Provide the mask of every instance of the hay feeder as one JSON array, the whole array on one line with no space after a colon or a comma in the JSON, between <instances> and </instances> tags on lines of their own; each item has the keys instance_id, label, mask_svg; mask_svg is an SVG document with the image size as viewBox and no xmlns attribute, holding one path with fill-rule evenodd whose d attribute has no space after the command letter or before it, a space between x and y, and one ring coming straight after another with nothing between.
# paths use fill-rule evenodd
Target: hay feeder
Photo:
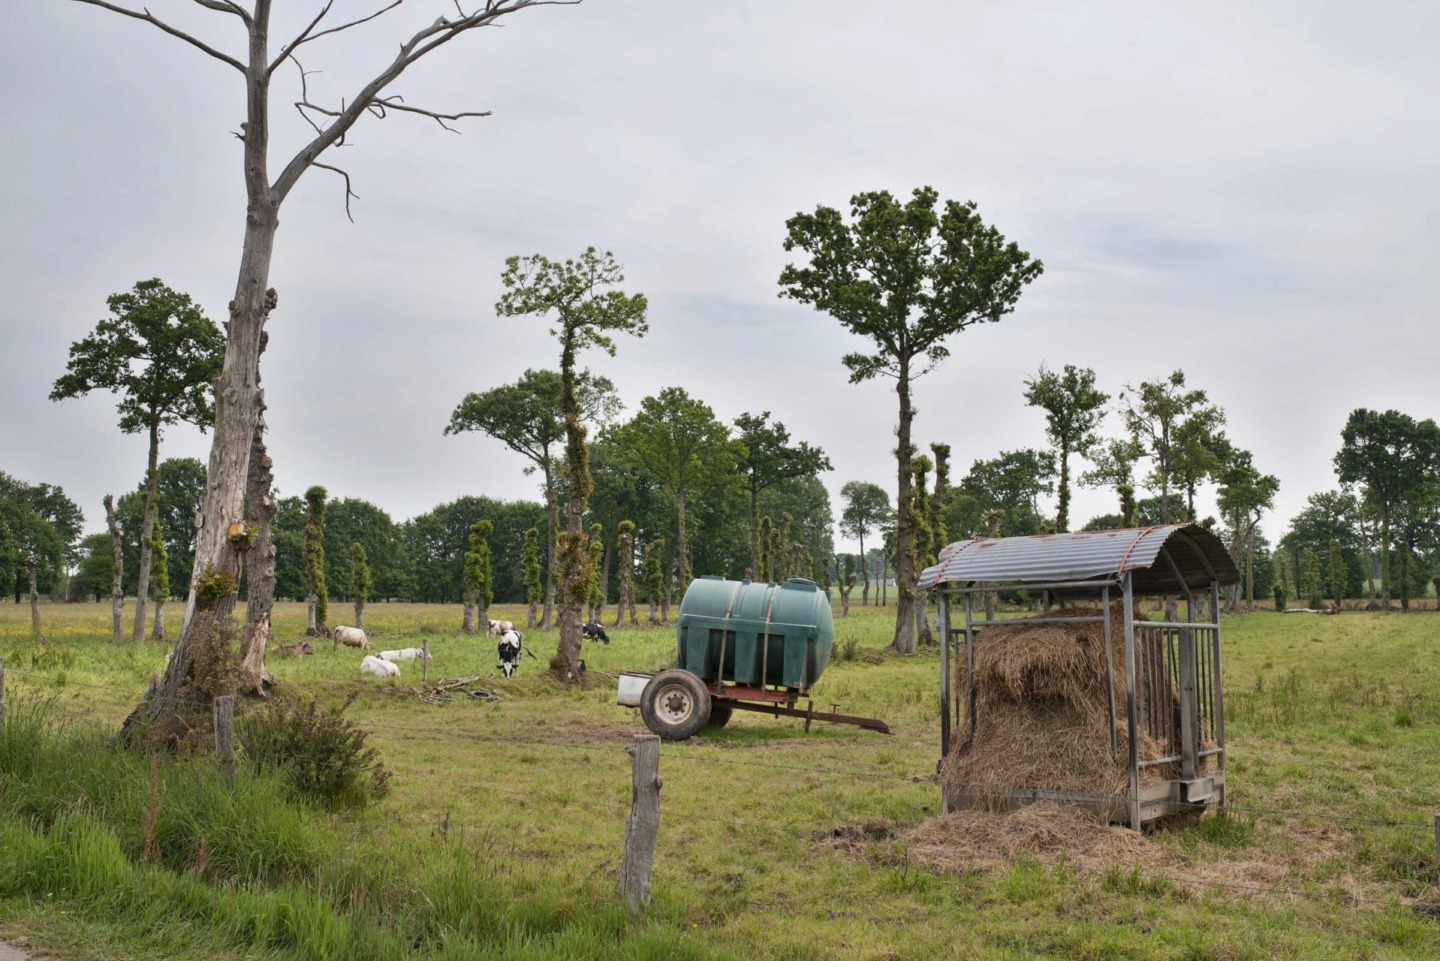
<instances>
[{"instance_id":1,"label":"hay feeder","mask_svg":"<svg viewBox=\"0 0 1440 961\"><path fill-rule=\"evenodd\" d=\"M938 600L941 647L940 697L943 804L945 811L978 806L1003 809L1041 800L1081 803L1105 819L1139 829L1148 821L1224 803L1225 755L1219 612L1221 587L1239 583L1239 572L1220 539L1199 525L1176 524L1133 529L963 541L948 545L918 583ZM985 594L1016 588L1040 594L1041 614L1019 620L986 616ZM1137 599L1176 596L1184 605L1184 621L1136 620ZM959 670L952 673L952 651L960 654Z\"/></svg>"}]
</instances>

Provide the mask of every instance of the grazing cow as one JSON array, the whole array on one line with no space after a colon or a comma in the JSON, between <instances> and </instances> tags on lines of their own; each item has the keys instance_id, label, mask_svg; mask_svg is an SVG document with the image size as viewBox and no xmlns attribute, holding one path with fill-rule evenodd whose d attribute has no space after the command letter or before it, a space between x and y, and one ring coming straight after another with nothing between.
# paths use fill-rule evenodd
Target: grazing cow
<instances>
[{"instance_id":1,"label":"grazing cow","mask_svg":"<svg viewBox=\"0 0 1440 961\"><path fill-rule=\"evenodd\" d=\"M519 632L511 630L502 634L497 646L499 662L497 666L505 678L513 677L518 669L519 661L522 648L522 638Z\"/></svg>"},{"instance_id":2,"label":"grazing cow","mask_svg":"<svg viewBox=\"0 0 1440 961\"><path fill-rule=\"evenodd\" d=\"M506 620L493 620L488 620L487 631L487 635L498 638L505 633L514 630L514 623Z\"/></svg>"},{"instance_id":3,"label":"grazing cow","mask_svg":"<svg viewBox=\"0 0 1440 961\"><path fill-rule=\"evenodd\" d=\"M382 651L377 655L380 659L391 662L408 661L423 658L428 660L430 656L423 648L406 648L406 649Z\"/></svg>"},{"instance_id":4,"label":"grazing cow","mask_svg":"<svg viewBox=\"0 0 1440 961\"><path fill-rule=\"evenodd\" d=\"M365 632L359 628L344 626L336 626L332 636L336 650L340 645L355 647L364 650L369 650L372 646Z\"/></svg>"},{"instance_id":5,"label":"grazing cow","mask_svg":"<svg viewBox=\"0 0 1440 961\"><path fill-rule=\"evenodd\" d=\"M587 622L582 625L582 636L593 641L598 641L608 644L610 640L602 625L597 622Z\"/></svg>"},{"instance_id":6,"label":"grazing cow","mask_svg":"<svg viewBox=\"0 0 1440 961\"><path fill-rule=\"evenodd\" d=\"M372 674L378 677L397 677L401 674L398 665L371 655L366 655L362 660L360 667L361 672Z\"/></svg>"}]
</instances>

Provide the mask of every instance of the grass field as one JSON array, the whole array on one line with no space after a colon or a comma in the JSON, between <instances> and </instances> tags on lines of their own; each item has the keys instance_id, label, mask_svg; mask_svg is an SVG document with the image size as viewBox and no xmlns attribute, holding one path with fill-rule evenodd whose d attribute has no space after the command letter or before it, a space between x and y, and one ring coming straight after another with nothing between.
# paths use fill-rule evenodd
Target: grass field
<instances>
[{"instance_id":1,"label":"grass field","mask_svg":"<svg viewBox=\"0 0 1440 961\"><path fill-rule=\"evenodd\" d=\"M555 635L533 631L525 640L538 656L512 681L497 679L492 641L459 635L459 607L372 603L366 623L380 647L431 645L431 680L476 674L503 699L429 704L419 698L419 665L404 663L400 680L361 679L358 653L319 646L313 658L271 658L285 696L314 694L331 703L358 694L347 714L365 725L394 775L391 796L361 814L304 813L315 855L284 872L245 865L211 884L225 899L297 889L351 918L362 912L412 956L475 957L1010 958L1440 958L1433 817L1440 808L1440 615L1251 615L1227 621L1224 640L1231 813L1153 834L1138 867L1105 855L1109 834L1097 832L1097 852L1065 849L939 868L905 841L906 833L938 812L937 656L887 657L888 611L864 610L836 622L837 657L816 689L817 706L885 718L894 736L738 713L729 727L662 749L662 821L650 918L627 922L612 897L630 794L627 742L643 728L635 712L616 706L609 671L659 668L675 645L671 629L616 631L609 646L586 644L591 683L584 689L560 686L540 674ZM31 695L47 695L48 712L114 729L168 648L108 645L108 605L47 605L42 609L47 645L30 641L27 606L0 605L0 642L12 712ZM142 925L95 897L41 890L39 880L0 899L0 936L22 932L69 957L321 957L320 940L272 944L199 919ZM275 646L290 642L304 626L301 605L277 607ZM178 883L144 864L142 881L161 892ZM133 862L139 834L121 827L119 848ZM14 809L0 780L0 826ZM523 620L520 608L502 606L491 615ZM487 921L505 929L499 939L475 929Z\"/></svg>"}]
</instances>

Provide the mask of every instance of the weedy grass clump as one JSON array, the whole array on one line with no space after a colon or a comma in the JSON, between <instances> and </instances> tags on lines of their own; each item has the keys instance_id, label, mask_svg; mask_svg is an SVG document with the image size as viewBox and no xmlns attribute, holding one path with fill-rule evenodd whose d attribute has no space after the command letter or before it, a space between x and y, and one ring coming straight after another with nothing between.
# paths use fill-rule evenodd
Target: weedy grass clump
<instances>
[{"instance_id":1,"label":"weedy grass clump","mask_svg":"<svg viewBox=\"0 0 1440 961\"><path fill-rule=\"evenodd\" d=\"M368 733L342 714L359 696L353 692L340 706L323 710L314 697L303 701L285 699L246 714L239 722L239 738L253 772L275 771L296 797L311 800L330 808L361 808L388 795L390 774L383 765L378 751L366 744Z\"/></svg>"}]
</instances>

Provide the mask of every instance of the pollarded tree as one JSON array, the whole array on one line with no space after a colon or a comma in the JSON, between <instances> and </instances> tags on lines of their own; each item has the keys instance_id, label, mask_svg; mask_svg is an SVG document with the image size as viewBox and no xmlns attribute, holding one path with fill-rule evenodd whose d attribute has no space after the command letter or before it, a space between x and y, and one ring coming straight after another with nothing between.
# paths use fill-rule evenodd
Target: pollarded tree
<instances>
[{"instance_id":1,"label":"pollarded tree","mask_svg":"<svg viewBox=\"0 0 1440 961\"><path fill-rule=\"evenodd\" d=\"M1342 608L1348 584L1348 571L1345 562L1341 544L1338 538L1330 541L1327 571L1327 585L1337 609Z\"/></svg>"},{"instance_id":2,"label":"pollarded tree","mask_svg":"<svg viewBox=\"0 0 1440 961\"><path fill-rule=\"evenodd\" d=\"M602 576L602 559L604 551L603 526L597 523L590 526L588 542L588 566L591 578L588 602L588 620L598 622L602 616L608 587Z\"/></svg>"},{"instance_id":3,"label":"pollarded tree","mask_svg":"<svg viewBox=\"0 0 1440 961\"><path fill-rule=\"evenodd\" d=\"M145 637L145 598L150 582L158 477L158 451L164 427L184 422L205 430L214 419L210 384L221 371L225 338L188 295L172 290L156 278L137 282L131 292L112 294L107 301L111 316L98 322L93 333L71 345L66 373L56 380L49 398L56 401L83 396L93 390L109 390L119 395L120 429L126 433L145 433L148 437L146 492L140 540L139 573L133 639L139 644Z\"/></svg>"},{"instance_id":4,"label":"pollarded tree","mask_svg":"<svg viewBox=\"0 0 1440 961\"><path fill-rule=\"evenodd\" d=\"M488 620L488 609L494 597L492 578L490 549L488 539L494 528L493 522L482 519L474 522L469 529L469 549L464 556L465 620L464 629L466 633L474 633L478 626L482 631Z\"/></svg>"},{"instance_id":5,"label":"pollarded tree","mask_svg":"<svg viewBox=\"0 0 1440 961\"><path fill-rule=\"evenodd\" d=\"M911 401L912 381L930 371L949 355L948 338L977 323L998 321L1013 311L1023 289L1043 272L1043 265L980 219L974 203L947 202L937 211L938 192L923 186L904 204L884 190L852 196L850 224L838 210L822 206L788 219L784 249L809 254L808 265L786 265L780 276L781 294L833 315L848 331L872 340L873 353L853 353L841 358L854 384L880 376L894 377L899 405L896 448L897 506L910 503L909 466L915 452L911 439L914 411ZM896 534L898 600L893 647L900 653L914 652L914 609L916 605L913 535L903 513Z\"/></svg>"},{"instance_id":6,"label":"pollarded tree","mask_svg":"<svg viewBox=\"0 0 1440 961\"><path fill-rule=\"evenodd\" d=\"M1417 491L1422 490L1440 470L1440 429L1433 420L1418 421L1398 411L1377 412L1361 408L1351 413L1342 432L1342 447L1333 460L1342 485L1358 484L1364 488L1365 498L1380 514L1380 561L1382 605L1388 611L1391 599L1390 565L1392 516L1400 505Z\"/></svg>"},{"instance_id":7,"label":"pollarded tree","mask_svg":"<svg viewBox=\"0 0 1440 961\"><path fill-rule=\"evenodd\" d=\"M1226 461L1217 471L1219 485L1217 505L1231 532L1232 541L1230 548L1232 556L1244 572L1248 603L1252 609L1255 604L1255 536L1262 513L1272 508L1279 489L1279 481L1276 476L1263 474L1255 467L1251 452L1232 448ZM1231 613L1239 608L1239 588L1236 584L1228 597Z\"/></svg>"},{"instance_id":8,"label":"pollarded tree","mask_svg":"<svg viewBox=\"0 0 1440 961\"><path fill-rule=\"evenodd\" d=\"M859 575L862 585L861 606L869 606L870 575L864 541L870 532L881 528L891 521L891 509L888 495L883 488L876 484L859 481L850 481L842 486L840 493L845 505L841 515L840 529L843 536L856 538L859 543Z\"/></svg>"},{"instance_id":9,"label":"pollarded tree","mask_svg":"<svg viewBox=\"0 0 1440 961\"><path fill-rule=\"evenodd\" d=\"M643 573L649 607L649 622L655 624L663 622L657 614L657 606L666 601L665 592L664 562L665 544L664 538L657 538L646 547L643 563Z\"/></svg>"},{"instance_id":10,"label":"pollarded tree","mask_svg":"<svg viewBox=\"0 0 1440 961\"><path fill-rule=\"evenodd\" d=\"M1099 443L1098 427L1104 416L1104 405L1111 396L1095 388L1095 370L1067 364L1060 373L1048 371L1042 366L1034 378L1025 380L1027 404L1045 409L1047 421L1047 433L1057 452L1059 469L1058 498L1055 530L1060 533L1069 532L1069 510L1071 495L1068 456L1073 453L1086 457Z\"/></svg>"},{"instance_id":11,"label":"pollarded tree","mask_svg":"<svg viewBox=\"0 0 1440 961\"><path fill-rule=\"evenodd\" d=\"M756 578L759 568L759 493L785 480L813 475L832 469L828 458L821 449L802 442L792 446L789 432L781 422L769 422L770 412L764 411L759 415L743 414L735 420L736 438L744 448L738 467L744 477L749 496L750 518L750 562L748 576Z\"/></svg>"},{"instance_id":12,"label":"pollarded tree","mask_svg":"<svg viewBox=\"0 0 1440 961\"><path fill-rule=\"evenodd\" d=\"M529 369L514 383L467 395L453 412L445 435L476 431L494 438L532 462L523 471L528 474L540 470L547 511L546 569L544 614L538 625L545 630L551 625L555 587L555 555L558 530L560 466L556 449L566 438L560 407L562 376L554 371ZM582 422L604 425L615 417L621 406L613 383L607 378L581 370L576 376L575 392Z\"/></svg>"},{"instance_id":13,"label":"pollarded tree","mask_svg":"<svg viewBox=\"0 0 1440 961\"><path fill-rule=\"evenodd\" d=\"M677 545L681 587L688 586L692 573L687 528L687 497L734 476L741 449L707 404L690 396L683 388L669 387L642 401L634 417L616 431L616 440L635 467L652 478L675 499L677 514Z\"/></svg>"},{"instance_id":14,"label":"pollarded tree","mask_svg":"<svg viewBox=\"0 0 1440 961\"><path fill-rule=\"evenodd\" d=\"M541 566L539 560L539 531L535 527L525 530L522 551L522 578L527 606L527 629L535 629L537 625L537 608L542 598L544 588L542 584Z\"/></svg>"},{"instance_id":15,"label":"pollarded tree","mask_svg":"<svg viewBox=\"0 0 1440 961\"><path fill-rule=\"evenodd\" d=\"M352 596L355 613L355 627L364 630L364 611L371 586L371 576L365 547L356 541L350 548L352 567Z\"/></svg>"},{"instance_id":16,"label":"pollarded tree","mask_svg":"<svg viewBox=\"0 0 1440 961\"><path fill-rule=\"evenodd\" d=\"M185 620L159 688L125 721L127 738L139 720L177 710L179 692L194 670L189 643L196 630L226 627L234 610L242 556L251 546L248 537L234 538L231 531L252 526L244 511L252 442L263 404L259 373L263 328L278 299L269 277L282 206L304 174L315 166L343 177L347 204L351 195L349 174L320 160L327 150L346 143L346 136L360 119L412 114L441 123L485 114L477 111L444 113L424 108L389 91L393 83L421 59L470 31L498 24L506 16L529 7L563 3L567 0L490 0L477 7L443 4L422 15L415 30L400 43L393 59L333 106L313 101L297 55L301 48L369 23L399 7L400 3L377 4L371 12L331 25L324 23L335 3L326 0L298 33L277 51L271 49L272 0L199 0L198 4L241 34L231 54L145 11L106 0L76 0L157 28L240 74L247 116L238 126L242 149L239 172L245 191L244 233L235 292L230 304L223 368L215 382L216 411L214 432ZM294 62L300 90L281 101L287 110L293 103L313 129L273 179L270 172L271 87L278 71Z\"/></svg>"},{"instance_id":17,"label":"pollarded tree","mask_svg":"<svg viewBox=\"0 0 1440 961\"><path fill-rule=\"evenodd\" d=\"M554 320L551 332L561 344L561 380L560 405L565 435L564 465L567 506L565 531L557 537L555 570L558 584L560 640L552 669L565 678L580 678L581 610L588 596L587 552L583 519L593 487L576 368L577 353L596 346L613 357L616 349L611 334L628 333L638 337L647 333L647 301L643 294L628 294L614 288L624 280L622 269L610 252L600 253L592 246L577 258L558 263L540 255L508 258L501 282L506 289L495 309L501 317L533 315Z\"/></svg>"},{"instance_id":18,"label":"pollarded tree","mask_svg":"<svg viewBox=\"0 0 1440 961\"><path fill-rule=\"evenodd\" d=\"M1321 607L1323 602L1322 597L1323 590L1322 577L1319 561L1315 552L1308 547L1303 550L1301 560L1300 591L1307 599L1307 606L1312 609L1317 609Z\"/></svg>"},{"instance_id":19,"label":"pollarded tree","mask_svg":"<svg viewBox=\"0 0 1440 961\"><path fill-rule=\"evenodd\" d=\"M170 593L169 560L160 523L154 523L149 542L153 562L151 568L149 585L154 604L154 612L152 640L165 640L167 636L164 618L164 607ZM158 497L154 507L158 514L159 504Z\"/></svg>"},{"instance_id":20,"label":"pollarded tree","mask_svg":"<svg viewBox=\"0 0 1440 961\"><path fill-rule=\"evenodd\" d=\"M305 586L307 598L307 635L317 637L327 636L328 604L324 548L324 524L327 501L327 490L317 484L305 492L306 516L303 553Z\"/></svg>"},{"instance_id":21,"label":"pollarded tree","mask_svg":"<svg viewBox=\"0 0 1440 961\"><path fill-rule=\"evenodd\" d=\"M635 565L635 544L634 539L635 525L633 521L626 519L618 523L617 555L619 583L617 612L613 627L624 628L627 609L630 626L638 626L635 601L634 569Z\"/></svg>"},{"instance_id":22,"label":"pollarded tree","mask_svg":"<svg viewBox=\"0 0 1440 961\"><path fill-rule=\"evenodd\" d=\"M933 533L928 521L930 514L930 497L927 487L928 474L933 465L929 458L923 455L917 455L911 459L912 496L904 522L908 524L913 534L911 563L917 574L931 563L934 552ZM928 620L928 607L925 596L921 595L914 606L916 644L930 647L934 642Z\"/></svg>"}]
</instances>

